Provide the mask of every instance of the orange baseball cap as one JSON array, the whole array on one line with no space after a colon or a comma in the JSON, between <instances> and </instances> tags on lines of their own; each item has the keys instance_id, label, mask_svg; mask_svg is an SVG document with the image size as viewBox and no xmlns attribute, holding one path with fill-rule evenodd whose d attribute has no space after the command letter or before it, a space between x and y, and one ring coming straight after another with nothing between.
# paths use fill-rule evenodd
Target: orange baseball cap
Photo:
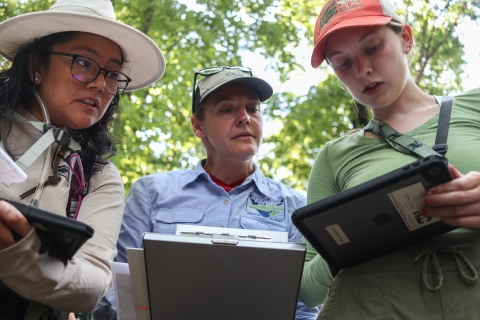
<instances>
[{"instance_id":1,"label":"orange baseball cap","mask_svg":"<svg viewBox=\"0 0 480 320\"><path fill-rule=\"evenodd\" d=\"M319 67L324 62L324 49L325 43L329 35L336 31L347 28L366 26L385 25L393 20L399 23L402 21L395 11L389 0L329 0L323 7L316 21L314 32L314 48L311 59L311 65L315 68Z\"/></svg>"}]
</instances>

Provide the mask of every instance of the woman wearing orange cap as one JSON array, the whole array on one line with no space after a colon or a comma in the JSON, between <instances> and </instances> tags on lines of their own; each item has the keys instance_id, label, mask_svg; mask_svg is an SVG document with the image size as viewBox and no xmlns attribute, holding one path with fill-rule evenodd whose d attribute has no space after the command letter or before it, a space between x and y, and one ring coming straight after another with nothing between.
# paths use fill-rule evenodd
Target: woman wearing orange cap
<instances>
[{"instance_id":1,"label":"woman wearing orange cap","mask_svg":"<svg viewBox=\"0 0 480 320\"><path fill-rule=\"evenodd\" d=\"M340 271L335 275L319 254L310 246L307 255L300 296L307 306L324 304L318 319L477 319L480 312L480 287L477 277L480 264L480 165L478 161L480 146L480 90L476 89L454 97L449 127L447 156L455 180L429 189L423 201L422 214L428 217L439 217L446 223L460 228L452 232ZM319 153L311 173L308 189L308 204L322 199L415 161L416 154L400 152L385 141L381 131L377 131L375 123L382 122L390 129L411 137L430 147L434 145L442 99L422 91L414 82L409 73L407 57L415 43L410 27L401 22L388 0L366 0L350 1L330 0L323 8L317 20L314 38L315 46L312 56L312 67L319 67L325 60L356 101L371 108L374 123L357 132L327 143Z\"/></svg>"},{"instance_id":2,"label":"woman wearing orange cap","mask_svg":"<svg viewBox=\"0 0 480 320\"><path fill-rule=\"evenodd\" d=\"M0 181L0 197L36 207L59 215L72 217L91 226L95 233L70 260L53 257L44 249L37 231L15 207L4 201L0 201L0 319L66 319L70 311L86 312L92 310L111 286L110 264L116 254L116 245L124 207L124 194L122 180L116 168L107 158L116 153L112 124L118 111L119 93L144 87L159 79L164 72L165 61L159 48L152 40L138 30L116 21L111 0L59 0L47 11L28 13L3 21L0 25L0 53L12 63L0 72L0 148L27 174L24 182Z\"/></svg>"}]
</instances>

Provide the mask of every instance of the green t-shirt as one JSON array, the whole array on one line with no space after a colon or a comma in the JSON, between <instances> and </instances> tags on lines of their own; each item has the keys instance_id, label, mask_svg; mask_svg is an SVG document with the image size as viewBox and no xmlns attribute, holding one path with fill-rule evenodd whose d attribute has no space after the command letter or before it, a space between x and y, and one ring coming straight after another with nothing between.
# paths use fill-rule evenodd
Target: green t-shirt
<instances>
[{"instance_id":1,"label":"green t-shirt","mask_svg":"<svg viewBox=\"0 0 480 320\"><path fill-rule=\"evenodd\" d=\"M404 154L395 150L382 138L370 138L354 133L329 142L320 150L312 169L308 185L307 202L311 203L350 188L401 167L416 160L416 156ZM448 149L446 156L450 162L461 172L480 171L480 87L454 97L451 118L447 143ZM327 264L317 253L311 245L307 243L307 253L300 294L301 301L310 306L321 304L332 280ZM437 129L439 113L425 123L406 134L429 146L434 146Z\"/></svg>"}]
</instances>

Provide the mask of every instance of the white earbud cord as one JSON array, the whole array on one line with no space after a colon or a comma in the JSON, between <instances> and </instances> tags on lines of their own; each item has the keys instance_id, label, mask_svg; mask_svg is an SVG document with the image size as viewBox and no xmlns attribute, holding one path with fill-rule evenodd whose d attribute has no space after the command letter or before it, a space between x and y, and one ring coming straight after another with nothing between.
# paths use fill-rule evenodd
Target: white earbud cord
<instances>
[{"instance_id":1,"label":"white earbud cord","mask_svg":"<svg viewBox=\"0 0 480 320\"><path fill-rule=\"evenodd\" d=\"M51 153L51 148L47 147L46 149L44 162L39 182L37 186L35 194L31 201L31 206L37 206L43 191L44 187L44 181L47 181L47 175L48 165L50 161ZM50 122L48 111L43 100L35 89L33 89L32 92L37 100L40 106L43 115L44 121L44 130L46 130L44 134L53 129L53 127Z\"/></svg>"}]
</instances>

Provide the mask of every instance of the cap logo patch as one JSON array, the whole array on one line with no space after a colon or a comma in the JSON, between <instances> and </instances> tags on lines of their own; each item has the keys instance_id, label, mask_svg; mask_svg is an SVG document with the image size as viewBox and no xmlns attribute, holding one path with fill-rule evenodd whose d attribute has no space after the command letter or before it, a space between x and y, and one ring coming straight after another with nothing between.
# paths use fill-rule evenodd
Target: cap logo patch
<instances>
[{"instance_id":1,"label":"cap logo patch","mask_svg":"<svg viewBox=\"0 0 480 320\"><path fill-rule=\"evenodd\" d=\"M320 21L320 31L329 23L331 19L340 14L344 14L349 12L355 10L363 8L362 0L334 0L322 11L322 15Z\"/></svg>"},{"instance_id":2,"label":"cap logo patch","mask_svg":"<svg viewBox=\"0 0 480 320\"><path fill-rule=\"evenodd\" d=\"M247 74L243 72L239 71L231 70L229 70L225 72L225 75L228 76L243 77L247 76Z\"/></svg>"}]
</instances>

